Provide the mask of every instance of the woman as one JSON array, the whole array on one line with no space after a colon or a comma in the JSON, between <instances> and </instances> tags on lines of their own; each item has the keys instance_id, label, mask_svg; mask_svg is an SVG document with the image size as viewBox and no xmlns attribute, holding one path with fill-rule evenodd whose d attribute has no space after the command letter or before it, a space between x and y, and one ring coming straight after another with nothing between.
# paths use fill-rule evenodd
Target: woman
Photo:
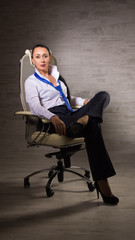
<instances>
[{"instance_id":1,"label":"woman","mask_svg":"<svg viewBox=\"0 0 135 240\"><path fill-rule=\"evenodd\" d=\"M105 147L101 131L102 115L105 108L108 104L110 100L109 94L106 92L99 92L90 100L70 96L68 88L64 80L60 75L58 71L56 66L50 66L51 54L49 48L46 46L40 44L33 47L32 52L32 61L35 66L35 74L30 76L26 81L25 84L26 99L29 105L32 114L37 115L43 118L50 119L51 125L50 132L55 132L61 135L66 135L72 137L79 137L83 136L85 140L86 149L91 170L98 197L100 193L104 202L110 204L117 204L119 201L119 199L113 195L107 179L112 176L116 174L112 164ZM83 105L78 111L73 111L70 105L70 103L73 105Z\"/></svg>"}]
</instances>

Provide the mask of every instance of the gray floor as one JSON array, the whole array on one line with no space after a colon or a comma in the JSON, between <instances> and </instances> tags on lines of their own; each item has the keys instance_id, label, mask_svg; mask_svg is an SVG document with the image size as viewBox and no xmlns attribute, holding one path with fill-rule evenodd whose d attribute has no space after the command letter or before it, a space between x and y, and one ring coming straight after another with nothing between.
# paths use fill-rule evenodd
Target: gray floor
<instances>
[{"instance_id":1,"label":"gray floor","mask_svg":"<svg viewBox=\"0 0 135 240\"><path fill-rule=\"evenodd\" d=\"M1 171L0 184L1 193L0 202L0 239L4 240L39 239L104 239L134 239L135 235L134 221L135 219L135 196L133 183L135 182L134 169L135 165L134 160L134 156L129 152L110 151L110 154L116 169L117 175L109 180L114 193L121 199L119 205L115 206L110 206L104 205L101 199L97 200L96 192L89 192L86 183L75 176L68 173L65 174L65 179L63 183L58 183L57 178L53 183L53 188L56 194L51 198L47 198L44 187L47 180L47 174L41 174L32 178L30 189L23 189L23 177L33 171L51 166L55 163L54 159L44 159L44 153L48 152L52 149L43 147L37 148L27 148L21 139L23 137L18 135L16 140L12 136L13 142L7 138L7 151L3 150L2 162L0 167ZM87 156L85 150L75 154L72 158L72 163L75 165L79 165L88 168ZM20 145L17 145L17 141L20 141Z\"/></svg>"}]
</instances>

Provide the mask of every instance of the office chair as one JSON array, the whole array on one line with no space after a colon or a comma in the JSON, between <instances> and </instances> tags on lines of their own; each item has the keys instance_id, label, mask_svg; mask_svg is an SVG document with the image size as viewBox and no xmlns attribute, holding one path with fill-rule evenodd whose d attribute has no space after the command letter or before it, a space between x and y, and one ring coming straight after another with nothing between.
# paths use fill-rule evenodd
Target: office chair
<instances>
[{"instance_id":1,"label":"office chair","mask_svg":"<svg viewBox=\"0 0 135 240\"><path fill-rule=\"evenodd\" d=\"M30 110L25 98L25 94L24 85L25 81L28 77L34 73L34 68L33 64L31 60L31 50L26 50L25 55L21 58L20 63L20 95L23 111L16 112L15 115L24 116L26 125L25 132L25 138L28 144L28 147L38 146L42 145L45 146L49 146L60 150L58 151L50 153L45 155L48 159L55 155L57 160L57 165L53 166L48 169L43 169L32 173L24 178L24 188L30 188L30 183L29 179L33 176L40 173L48 171L48 177L49 179L45 187L47 196L49 197L53 196L54 192L51 186L54 178L57 174L58 182L64 182L64 172L69 172L75 174L85 180L87 184L89 191L93 192L95 188L90 178L90 173L88 170L75 166L71 166L71 162L70 157L76 152L81 150L84 142L84 138L73 138L62 135L56 134L57 133L52 134L48 133L48 129L45 133L44 129L45 123L49 130L49 121L46 119L42 119L38 117L31 114ZM57 60L52 54L51 59L51 65L57 65ZM73 169L80 169L84 171L84 174L81 174Z\"/></svg>"}]
</instances>

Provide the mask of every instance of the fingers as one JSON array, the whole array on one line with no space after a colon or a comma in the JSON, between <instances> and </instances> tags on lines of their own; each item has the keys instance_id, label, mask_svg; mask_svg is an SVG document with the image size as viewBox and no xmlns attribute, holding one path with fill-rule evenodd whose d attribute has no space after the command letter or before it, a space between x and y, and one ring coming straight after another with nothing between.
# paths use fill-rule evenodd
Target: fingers
<instances>
[{"instance_id":1,"label":"fingers","mask_svg":"<svg viewBox=\"0 0 135 240\"><path fill-rule=\"evenodd\" d=\"M55 125L56 134L57 133L60 135L66 135L66 127L64 123L62 122L61 122Z\"/></svg>"},{"instance_id":2,"label":"fingers","mask_svg":"<svg viewBox=\"0 0 135 240\"><path fill-rule=\"evenodd\" d=\"M87 98L84 102L84 105L86 105L89 101Z\"/></svg>"},{"instance_id":3,"label":"fingers","mask_svg":"<svg viewBox=\"0 0 135 240\"><path fill-rule=\"evenodd\" d=\"M58 133L60 135L66 135L66 128L65 123L61 120L55 115L55 117L54 115L51 119L51 123L52 122L55 128L57 134Z\"/></svg>"}]
</instances>

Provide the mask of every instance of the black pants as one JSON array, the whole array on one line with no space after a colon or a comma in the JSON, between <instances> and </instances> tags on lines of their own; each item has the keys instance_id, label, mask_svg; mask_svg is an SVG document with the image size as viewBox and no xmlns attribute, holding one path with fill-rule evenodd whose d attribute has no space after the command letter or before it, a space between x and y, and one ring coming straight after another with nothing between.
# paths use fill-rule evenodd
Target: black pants
<instances>
[{"instance_id":1,"label":"black pants","mask_svg":"<svg viewBox=\"0 0 135 240\"><path fill-rule=\"evenodd\" d=\"M50 108L48 110L55 114L59 116L59 117L65 124L67 128L73 123L75 122L81 117L85 115L91 116L97 118L101 123L103 120L103 113L105 108L106 108L110 101L110 96L107 92L103 91L99 92L86 104L79 109L73 112L69 112L71 111L65 106L67 105L62 105Z\"/></svg>"},{"instance_id":2,"label":"black pants","mask_svg":"<svg viewBox=\"0 0 135 240\"><path fill-rule=\"evenodd\" d=\"M78 137L84 137L85 141L86 149L90 166L94 182L95 181L105 179L110 177L116 174L109 156L106 149L102 135L101 126L103 112L105 108L108 104L110 100L109 94L105 92L100 92L94 96L90 101L90 102L80 109L74 113L72 113L64 106L55 107L50 109L49 110L54 113L60 117L60 119L64 121L67 127L67 136L74 137L74 133L72 136L71 125L74 124L77 120L77 119L85 115L89 115L90 116L90 120L88 122L87 126L80 130L80 135L79 133ZM54 126L52 125L51 124L50 133L55 132Z\"/></svg>"},{"instance_id":3,"label":"black pants","mask_svg":"<svg viewBox=\"0 0 135 240\"><path fill-rule=\"evenodd\" d=\"M93 118L90 119L86 127L84 127L83 132L81 129L80 136L82 136L85 138L85 142L86 148L87 153L90 167L94 182L95 181L105 179L115 175L116 174L109 156L106 149L102 135L101 126L101 125L97 119L93 117ZM72 132L70 130L70 136L72 136Z\"/></svg>"}]
</instances>

